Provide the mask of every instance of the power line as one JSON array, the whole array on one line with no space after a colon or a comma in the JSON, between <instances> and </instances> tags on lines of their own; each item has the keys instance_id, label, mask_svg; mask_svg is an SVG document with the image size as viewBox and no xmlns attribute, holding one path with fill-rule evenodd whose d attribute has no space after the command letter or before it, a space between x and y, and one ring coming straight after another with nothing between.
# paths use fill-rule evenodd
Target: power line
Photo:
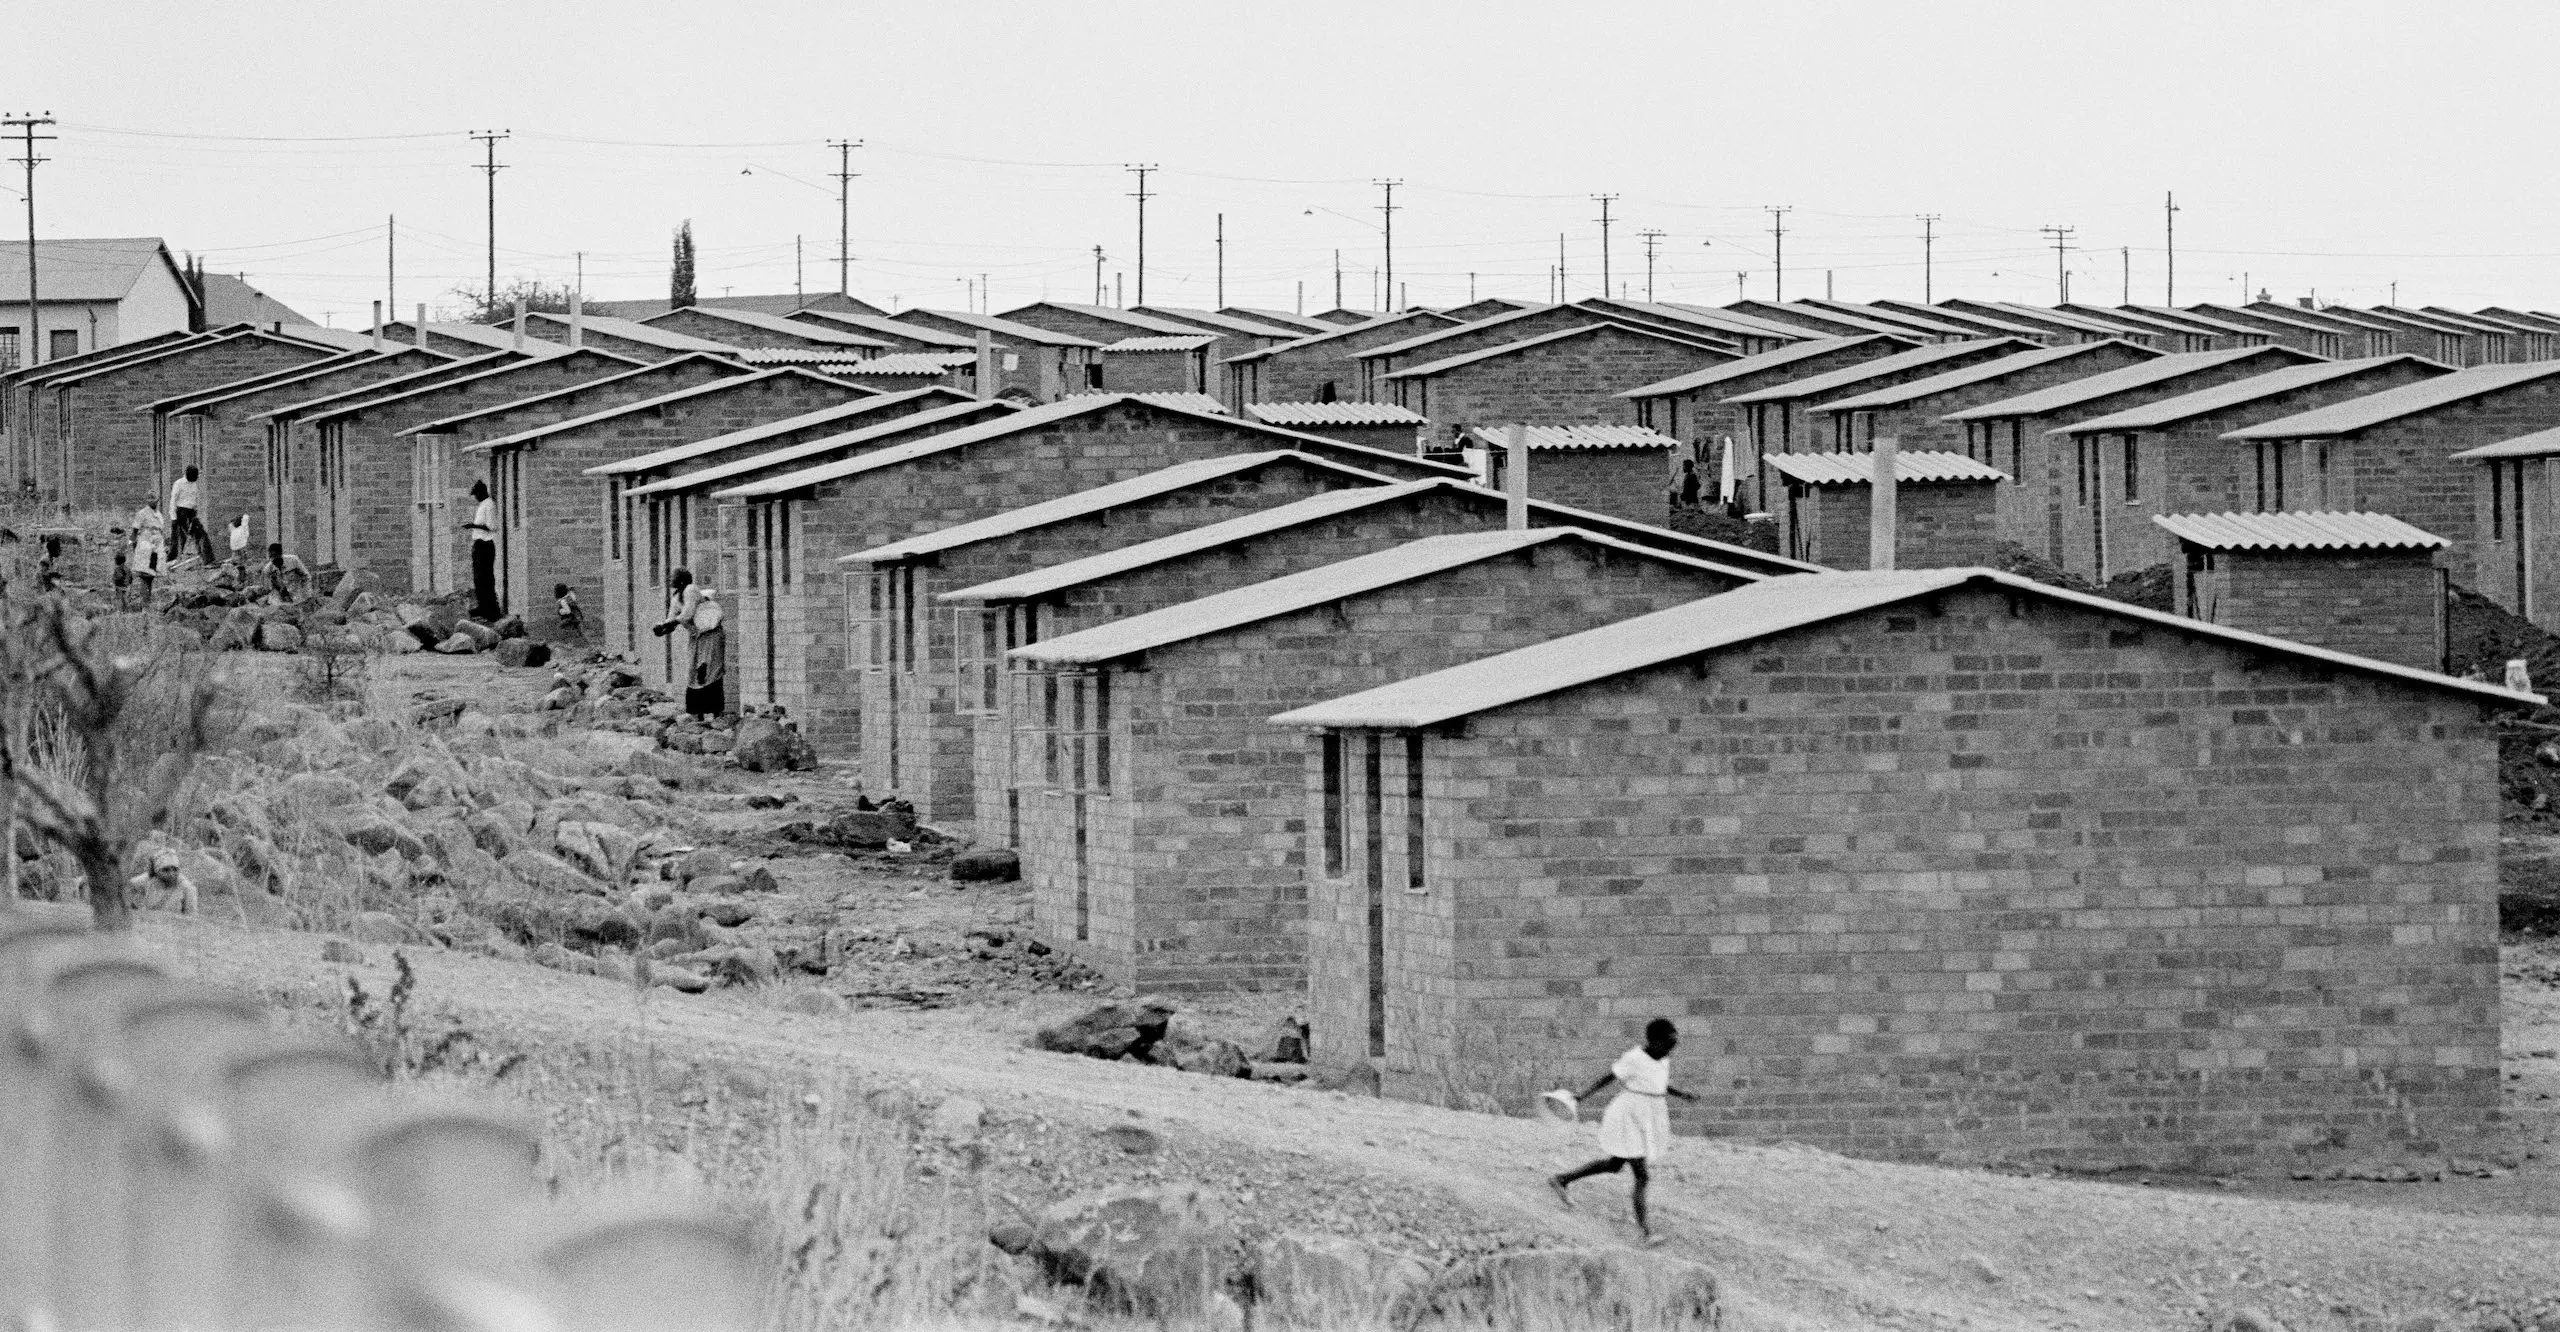
<instances>
[{"instance_id":1,"label":"power line","mask_svg":"<svg viewBox=\"0 0 2560 1332\"><path fill-rule=\"evenodd\" d=\"M2175 265L2174 226L2175 214L2180 211L2174 203L2174 192L2167 192L2164 196L2165 239L2167 260L2164 290L2164 304L2174 309Z\"/></svg>"},{"instance_id":2,"label":"power line","mask_svg":"<svg viewBox=\"0 0 2560 1332\"><path fill-rule=\"evenodd\" d=\"M1924 304L1933 304L1933 269L1934 223L1942 218L1937 214L1916 215L1924 224Z\"/></svg>"},{"instance_id":3,"label":"power line","mask_svg":"<svg viewBox=\"0 0 2560 1332\"><path fill-rule=\"evenodd\" d=\"M1393 213L1400 208L1393 203L1394 190L1405 182L1400 178L1390 179L1374 179L1372 183L1382 187L1384 194L1380 210L1384 218L1383 239L1385 278L1380 309L1395 309Z\"/></svg>"},{"instance_id":4,"label":"power line","mask_svg":"<svg viewBox=\"0 0 2560 1332\"><path fill-rule=\"evenodd\" d=\"M1773 250L1775 275L1773 290L1773 301L1783 302L1783 277L1784 273L1783 254L1784 215L1793 210L1792 206L1763 206L1772 219Z\"/></svg>"},{"instance_id":5,"label":"power line","mask_svg":"<svg viewBox=\"0 0 2560 1332\"><path fill-rule=\"evenodd\" d=\"M2052 237L2057 259L2057 305L2068 302L2068 276L2066 264L2067 244L2069 237L2076 231L2076 227L2048 226L2038 228L2042 234Z\"/></svg>"},{"instance_id":6,"label":"power line","mask_svg":"<svg viewBox=\"0 0 2560 1332\"><path fill-rule=\"evenodd\" d=\"M864 140L828 140L826 145L839 149L841 166L835 176L839 182L840 228L839 259L839 295L849 296L849 182L857 174L850 171L850 152L855 148L864 146Z\"/></svg>"},{"instance_id":7,"label":"power line","mask_svg":"<svg viewBox=\"0 0 2560 1332\"><path fill-rule=\"evenodd\" d=\"M480 167L487 176L488 239L487 282L488 299L493 310L497 300L495 275L496 261L496 247L494 187L497 172L507 167L495 161L495 144L510 137L511 131L501 130L492 132L475 132L469 137L484 144L486 151L486 162Z\"/></svg>"},{"instance_id":8,"label":"power line","mask_svg":"<svg viewBox=\"0 0 2560 1332\"><path fill-rule=\"evenodd\" d=\"M1132 196L1137 200L1137 232L1136 275L1137 305L1146 305L1145 285L1146 271L1145 205L1151 195L1147 187L1147 176L1161 168L1154 164L1124 164L1123 170L1137 175L1138 187Z\"/></svg>"},{"instance_id":9,"label":"power line","mask_svg":"<svg viewBox=\"0 0 2560 1332\"><path fill-rule=\"evenodd\" d=\"M1598 221L1601 233L1601 253L1602 271L1601 296L1606 299L1612 296L1610 231L1611 227L1610 204L1620 196L1616 194L1596 194L1589 197L1600 204L1601 215Z\"/></svg>"},{"instance_id":10,"label":"power line","mask_svg":"<svg viewBox=\"0 0 2560 1332\"><path fill-rule=\"evenodd\" d=\"M1655 298L1654 284L1656 255L1659 243L1666 234L1658 229L1645 229L1639 233L1645 244L1647 284L1647 300L1650 304Z\"/></svg>"},{"instance_id":11,"label":"power line","mask_svg":"<svg viewBox=\"0 0 2560 1332\"><path fill-rule=\"evenodd\" d=\"M27 222L28 274L28 334L23 353L23 363L31 368L42 359L37 237L34 180L35 166L50 159L37 155L37 142L59 139L57 135L38 135L37 128L54 126L55 121L48 112L0 119L0 127L21 131L24 155L15 159L23 165L25 174L24 198Z\"/></svg>"}]
</instances>

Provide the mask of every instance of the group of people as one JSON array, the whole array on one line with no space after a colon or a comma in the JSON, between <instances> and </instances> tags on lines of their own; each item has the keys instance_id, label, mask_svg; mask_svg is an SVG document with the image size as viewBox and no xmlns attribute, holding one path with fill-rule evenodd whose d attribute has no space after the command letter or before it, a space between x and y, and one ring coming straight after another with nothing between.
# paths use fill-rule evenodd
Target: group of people
<instances>
[{"instance_id":1,"label":"group of people","mask_svg":"<svg viewBox=\"0 0 2560 1332\"><path fill-rule=\"evenodd\" d=\"M111 581L122 610L138 584L141 604L148 608L157 579L176 563L189 559L189 544L194 546L193 558L208 567L216 562L212 539L201 518L202 481L199 468L190 464L172 485L165 516L157 499L148 500L134 513L126 549L117 554ZM240 570L247 539L247 517L242 513L228 527L230 553L235 569Z\"/></svg>"}]
</instances>

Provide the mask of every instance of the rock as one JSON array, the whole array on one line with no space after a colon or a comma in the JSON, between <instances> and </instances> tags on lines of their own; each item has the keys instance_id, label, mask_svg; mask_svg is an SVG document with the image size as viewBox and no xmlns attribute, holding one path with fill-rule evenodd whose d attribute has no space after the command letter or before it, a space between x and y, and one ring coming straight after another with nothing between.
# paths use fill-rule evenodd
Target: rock
<instances>
[{"instance_id":1,"label":"rock","mask_svg":"<svg viewBox=\"0 0 2560 1332\"><path fill-rule=\"evenodd\" d=\"M813 1016L838 1016L850 1011L850 1004L842 997L829 991L813 988L793 988L778 1001L780 1007L792 1012Z\"/></svg>"},{"instance_id":2,"label":"rock","mask_svg":"<svg viewBox=\"0 0 2560 1332\"><path fill-rule=\"evenodd\" d=\"M468 655L480 650L477 641L467 634L457 632L433 644L431 650L440 654L455 655Z\"/></svg>"},{"instance_id":3,"label":"rock","mask_svg":"<svg viewBox=\"0 0 2560 1332\"><path fill-rule=\"evenodd\" d=\"M1405 1294L1391 1315L1392 1325L1407 1332L1454 1332L1458 1329L1560 1325L1600 1332L1708 1332L1722 1322L1715 1275L1702 1265L1661 1255L1592 1250L1516 1250L1454 1264Z\"/></svg>"},{"instance_id":4,"label":"rock","mask_svg":"<svg viewBox=\"0 0 2560 1332\"><path fill-rule=\"evenodd\" d=\"M1982 1282L1995 1284L2003 1280L2003 1275L1995 1265L1984 1255L1974 1254L1966 1257L1959 1266L1963 1271Z\"/></svg>"},{"instance_id":5,"label":"rock","mask_svg":"<svg viewBox=\"0 0 2560 1332\"><path fill-rule=\"evenodd\" d=\"M1248 1076L1254 1080L1278 1084L1295 1084L1307 1080L1310 1071L1307 1065L1300 1063L1255 1063L1248 1069Z\"/></svg>"},{"instance_id":6,"label":"rock","mask_svg":"<svg viewBox=\"0 0 2560 1332\"><path fill-rule=\"evenodd\" d=\"M661 964L653 964L650 974L650 981L653 986L661 986L685 993L702 993L710 988L710 981L701 975L685 968Z\"/></svg>"},{"instance_id":7,"label":"rock","mask_svg":"<svg viewBox=\"0 0 2560 1332\"><path fill-rule=\"evenodd\" d=\"M453 629L454 636L470 639L475 651L493 651L505 638L494 627L469 619L462 619L455 622Z\"/></svg>"},{"instance_id":8,"label":"rock","mask_svg":"<svg viewBox=\"0 0 2560 1332\"><path fill-rule=\"evenodd\" d=\"M1247 1077L1250 1072L1250 1065L1240 1047L1225 1040L1211 1040L1187 1049L1177 1058L1175 1065L1183 1071L1219 1077Z\"/></svg>"},{"instance_id":9,"label":"rock","mask_svg":"<svg viewBox=\"0 0 2560 1332\"><path fill-rule=\"evenodd\" d=\"M716 874L690 880L687 885L689 890L698 894L709 895L733 894L744 891L745 881L741 876L725 874Z\"/></svg>"},{"instance_id":10,"label":"rock","mask_svg":"<svg viewBox=\"0 0 2560 1332\"><path fill-rule=\"evenodd\" d=\"M324 942L321 953L322 960L327 962L361 965L366 961L363 951L353 943L342 939L330 939Z\"/></svg>"},{"instance_id":11,"label":"rock","mask_svg":"<svg viewBox=\"0 0 2560 1332\"><path fill-rule=\"evenodd\" d=\"M650 917L644 931L646 939L652 943L664 940L680 942L689 948L701 946L707 942L701 921L694 913L681 906L672 906L659 911Z\"/></svg>"},{"instance_id":12,"label":"rock","mask_svg":"<svg viewBox=\"0 0 2560 1332\"><path fill-rule=\"evenodd\" d=\"M336 586L329 593L325 602L330 610L341 615L349 614L358 597L370 589L372 582L370 575L361 571L351 571L338 579Z\"/></svg>"},{"instance_id":13,"label":"rock","mask_svg":"<svg viewBox=\"0 0 2560 1332\"><path fill-rule=\"evenodd\" d=\"M764 985L774 982L780 974L779 960L772 949L760 947L731 947L724 950L712 969L714 976L723 983L733 985Z\"/></svg>"},{"instance_id":14,"label":"rock","mask_svg":"<svg viewBox=\"0 0 2560 1332\"><path fill-rule=\"evenodd\" d=\"M1104 1004L1068 1021L1038 1030L1033 1041L1036 1048L1109 1060L1132 1054L1142 1060L1163 1036L1173 1013L1171 1007L1158 1001Z\"/></svg>"},{"instance_id":15,"label":"rock","mask_svg":"<svg viewBox=\"0 0 2560 1332\"><path fill-rule=\"evenodd\" d=\"M511 613L502 617L489 626L502 640L520 640L526 632L522 617Z\"/></svg>"},{"instance_id":16,"label":"rock","mask_svg":"<svg viewBox=\"0 0 2560 1332\"><path fill-rule=\"evenodd\" d=\"M545 967L583 975L595 975L595 960L587 955L570 950L552 942L546 942L533 947L530 960Z\"/></svg>"},{"instance_id":17,"label":"rock","mask_svg":"<svg viewBox=\"0 0 2560 1332\"><path fill-rule=\"evenodd\" d=\"M350 845L370 855L378 855L388 851L397 851L403 859L415 860L428 853L423 841L382 814L368 809L359 809L339 817L334 825L338 835Z\"/></svg>"},{"instance_id":18,"label":"rock","mask_svg":"<svg viewBox=\"0 0 2560 1332\"><path fill-rule=\"evenodd\" d=\"M1254 1057L1257 1062L1303 1064L1307 1059L1309 1028L1303 1019L1292 1016L1278 1019L1267 1034L1261 1047Z\"/></svg>"},{"instance_id":19,"label":"rock","mask_svg":"<svg viewBox=\"0 0 2560 1332\"><path fill-rule=\"evenodd\" d=\"M240 651L249 649L254 641L257 627L254 621L226 620L214 628L207 640L208 646L213 651Z\"/></svg>"},{"instance_id":20,"label":"rock","mask_svg":"<svg viewBox=\"0 0 2560 1332\"><path fill-rule=\"evenodd\" d=\"M954 882L1012 882L1020 879L1020 861L1017 852L1001 849L974 849L953 857L948 875Z\"/></svg>"},{"instance_id":21,"label":"rock","mask_svg":"<svg viewBox=\"0 0 2560 1332\"><path fill-rule=\"evenodd\" d=\"M539 891L569 894L602 895L607 891L605 885L589 877L560 858L527 847L507 856L503 862L512 874L527 887Z\"/></svg>"},{"instance_id":22,"label":"rock","mask_svg":"<svg viewBox=\"0 0 2560 1332\"><path fill-rule=\"evenodd\" d=\"M741 878L737 891L759 893L774 893L779 891L779 883L768 867L759 864Z\"/></svg>"},{"instance_id":23,"label":"rock","mask_svg":"<svg viewBox=\"0 0 2560 1332\"><path fill-rule=\"evenodd\" d=\"M703 848L688 852L675 863L675 872L672 877L683 883L690 884L697 880L727 874L729 859L717 850Z\"/></svg>"},{"instance_id":24,"label":"rock","mask_svg":"<svg viewBox=\"0 0 2560 1332\"><path fill-rule=\"evenodd\" d=\"M549 663L551 652L549 645L519 637L502 639L494 653L498 666L512 668L540 667Z\"/></svg>"},{"instance_id":25,"label":"rock","mask_svg":"<svg viewBox=\"0 0 2560 1332\"><path fill-rule=\"evenodd\" d=\"M540 711L563 711L573 708L582 700L583 696L575 687L563 685L555 688L544 695L539 704Z\"/></svg>"},{"instance_id":26,"label":"rock","mask_svg":"<svg viewBox=\"0 0 2560 1332\"><path fill-rule=\"evenodd\" d=\"M412 726L423 728L452 725L466 708L466 701L459 699L436 699L418 704L410 710L409 721Z\"/></svg>"},{"instance_id":27,"label":"rock","mask_svg":"<svg viewBox=\"0 0 2560 1332\"><path fill-rule=\"evenodd\" d=\"M729 751L743 770L761 772L812 770L817 766L817 759L811 743L795 729L769 718L748 718L738 726Z\"/></svg>"},{"instance_id":28,"label":"rock","mask_svg":"<svg viewBox=\"0 0 2560 1332\"><path fill-rule=\"evenodd\" d=\"M277 621L260 624L256 632L256 645L260 650L278 652L290 652L298 650L305 640L302 630L291 624Z\"/></svg>"},{"instance_id":29,"label":"rock","mask_svg":"<svg viewBox=\"0 0 2560 1332\"><path fill-rule=\"evenodd\" d=\"M724 927L734 928L752 919L755 913L752 908L742 903L732 901L713 902L704 908L702 913Z\"/></svg>"},{"instance_id":30,"label":"rock","mask_svg":"<svg viewBox=\"0 0 2560 1332\"><path fill-rule=\"evenodd\" d=\"M1018 1256L1027 1253L1034 1241L1034 1229L1029 1223L1019 1220L1007 1220L995 1224L989 1228L988 1239L993 1246L1006 1253Z\"/></svg>"},{"instance_id":31,"label":"rock","mask_svg":"<svg viewBox=\"0 0 2560 1332\"><path fill-rule=\"evenodd\" d=\"M1284 1325L1308 1328L1365 1327L1382 1325L1389 1310L1430 1277L1430 1267L1410 1255L1378 1248L1346 1237L1290 1231L1266 1240L1253 1257L1253 1282L1258 1312Z\"/></svg>"},{"instance_id":32,"label":"rock","mask_svg":"<svg viewBox=\"0 0 2560 1332\"><path fill-rule=\"evenodd\" d=\"M881 811L849 811L835 816L815 835L826 844L844 848L878 850L886 849L893 841L912 839L917 831L912 813Z\"/></svg>"},{"instance_id":33,"label":"rock","mask_svg":"<svg viewBox=\"0 0 2560 1332\"><path fill-rule=\"evenodd\" d=\"M618 886L627 882L639 851L639 839L629 832L611 823L564 821L558 825L554 841L555 848L565 861L606 884Z\"/></svg>"},{"instance_id":34,"label":"rock","mask_svg":"<svg viewBox=\"0 0 2560 1332\"><path fill-rule=\"evenodd\" d=\"M482 810L469 816L465 822L475 845L486 854L503 859L521 847L520 826L493 810Z\"/></svg>"},{"instance_id":35,"label":"rock","mask_svg":"<svg viewBox=\"0 0 2560 1332\"><path fill-rule=\"evenodd\" d=\"M1203 1314L1241 1266L1241 1246L1215 1199L1202 1186L1188 1184L1141 1188L1106 1189L1065 1199L1040 1212L1029 1251L1052 1280L1083 1287L1089 1299L1105 1310L1161 1319L1190 1319Z\"/></svg>"},{"instance_id":36,"label":"rock","mask_svg":"<svg viewBox=\"0 0 2560 1332\"><path fill-rule=\"evenodd\" d=\"M1133 1125L1115 1125L1099 1131L1097 1135L1110 1145L1130 1155L1150 1155L1162 1148L1162 1138L1151 1130Z\"/></svg>"},{"instance_id":37,"label":"rock","mask_svg":"<svg viewBox=\"0 0 2560 1332\"><path fill-rule=\"evenodd\" d=\"M371 911L358 914L350 924L349 932L357 941L399 946L421 945L431 942L427 935L416 926L388 912Z\"/></svg>"},{"instance_id":38,"label":"rock","mask_svg":"<svg viewBox=\"0 0 2560 1332\"><path fill-rule=\"evenodd\" d=\"M2263 1311L2251 1307L2226 1312L2211 1323L2211 1332L2289 1332L2285 1325Z\"/></svg>"},{"instance_id":39,"label":"rock","mask_svg":"<svg viewBox=\"0 0 2560 1332\"><path fill-rule=\"evenodd\" d=\"M987 1109L982 1103L965 1097L953 1096L942 1101L928 1121L927 1128L932 1135L956 1141L973 1139L984 1124Z\"/></svg>"}]
</instances>

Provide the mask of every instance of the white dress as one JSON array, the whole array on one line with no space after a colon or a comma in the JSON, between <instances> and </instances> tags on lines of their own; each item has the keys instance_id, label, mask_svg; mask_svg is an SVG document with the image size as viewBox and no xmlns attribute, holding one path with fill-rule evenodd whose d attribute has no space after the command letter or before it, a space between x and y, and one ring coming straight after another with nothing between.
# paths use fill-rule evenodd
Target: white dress
<instances>
[{"instance_id":1,"label":"white dress","mask_svg":"<svg viewBox=\"0 0 2560 1332\"><path fill-rule=\"evenodd\" d=\"M1672 1136L1667 1107L1669 1080L1668 1061L1651 1058L1641 1046L1623 1053L1611 1068L1621 1088L1604 1113L1599 1130L1599 1148L1608 1156L1626 1159L1659 1160L1669 1152Z\"/></svg>"}]
</instances>

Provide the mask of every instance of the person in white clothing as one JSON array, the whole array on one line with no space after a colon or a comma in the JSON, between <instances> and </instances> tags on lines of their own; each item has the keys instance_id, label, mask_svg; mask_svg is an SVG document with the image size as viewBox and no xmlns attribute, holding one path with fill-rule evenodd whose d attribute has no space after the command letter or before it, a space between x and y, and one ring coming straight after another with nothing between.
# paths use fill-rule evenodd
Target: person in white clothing
<instances>
[{"instance_id":1,"label":"person in white clothing","mask_svg":"<svg viewBox=\"0 0 2560 1332\"><path fill-rule=\"evenodd\" d=\"M228 539L229 561L235 576L245 577L246 568L245 563L249 540L247 515L243 513L235 517L228 526Z\"/></svg>"},{"instance_id":2,"label":"person in white clothing","mask_svg":"<svg viewBox=\"0 0 2560 1332\"><path fill-rule=\"evenodd\" d=\"M1578 1169L1549 1178L1549 1186L1564 1206L1571 1208L1570 1184L1587 1177L1632 1168L1633 1182L1631 1200L1635 1221L1648 1246L1661 1242L1650 1228L1647 1201L1650 1163L1668 1154L1672 1138L1666 1098L1672 1096L1694 1101L1697 1097L1671 1085L1668 1058L1679 1042L1677 1027L1667 1018L1656 1017L1647 1024L1643 1046L1627 1050L1579 1099L1589 1099L1615 1082L1621 1090L1605 1110L1599 1131L1599 1145L1606 1155Z\"/></svg>"},{"instance_id":3,"label":"person in white clothing","mask_svg":"<svg viewBox=\"0 0 2560 1332\"><path fill-rule=\"evenodd\" d=\"M484 481L475 480L468 491L475 504L471 518L464 526L469 535L472 576L473 618L483 624L493 624L505 614L496 591L497 511L488 486Z\"/></svg>"},{"instance_id":4,"label":"person in white clothing","mask_svg":"<svg viewBox=\"0 0 2560 1332\"><path fill-rule=\"evenodd\" d=\"M202 564L209 566L215 561L209 533L201 521L200 496L200 469L190 464L171 486L169 545L174 558L183 558L191 541Z\"/></svg>"}]
</instances>

